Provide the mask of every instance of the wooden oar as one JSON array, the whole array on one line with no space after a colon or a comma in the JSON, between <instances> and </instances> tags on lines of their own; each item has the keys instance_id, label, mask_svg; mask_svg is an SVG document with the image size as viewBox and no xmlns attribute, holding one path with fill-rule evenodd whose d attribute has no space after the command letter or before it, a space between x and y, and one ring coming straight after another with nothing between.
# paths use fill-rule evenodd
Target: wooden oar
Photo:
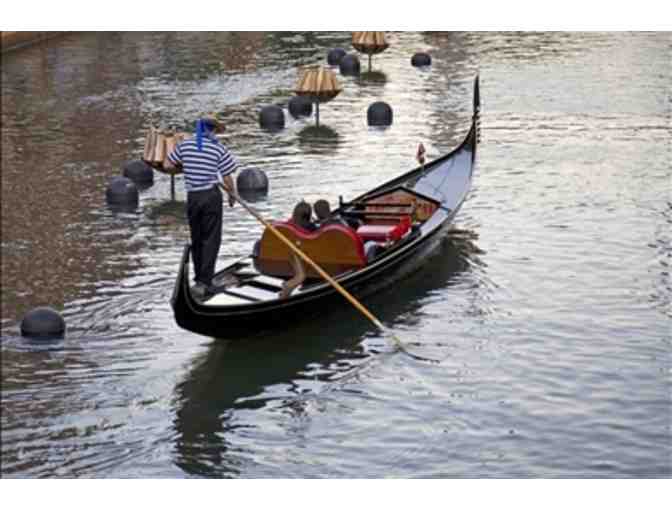
<instances>
[{"instance_id":1,"label":"wooden oar","mask_svg":"<svg viewBox=\"0 0 672 510\"><path fill-rule=\"evenodd\" d=\"M364 315L385 334L393 340L397 349L416 359L438 363L438 360L422 357L414 354L407 351L402 341L355 298L325 271L302 251L297 247L271 224L255 211L233 190L228 190L222 181L220 180L219 184L223 191L234 197L237 202L261 223L266 227L279 239L298 256L309 265L329 283L358 310Z\"/></svg>"}]
</instances>

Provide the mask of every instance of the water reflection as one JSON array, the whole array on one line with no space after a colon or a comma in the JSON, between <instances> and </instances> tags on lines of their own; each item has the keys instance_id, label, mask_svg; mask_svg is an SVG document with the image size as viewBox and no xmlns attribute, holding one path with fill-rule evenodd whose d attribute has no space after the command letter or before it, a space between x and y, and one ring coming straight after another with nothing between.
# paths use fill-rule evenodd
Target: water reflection
<instances>
[{"instance_id":1,"label":"water reflection","mask_svg":"<svg viewBox=\"0 0 672 510\"><path fill-rule=\"evenodd\" d=\"M327 125L322 124L319 126L307 126L300 130L297 135L300 147L304 153L317 155L324 154L328 154L337 150L342 141L341 137L335 129Z\"/></svg>"},{"instance_id":2,"label":"water reflection","mask_svg":"<svg viewBox=\"0 0 672 510\"><path fill-rule=\"evenodd\" d=\"M364 356L362 348L355 345L354 339L348 344L331 337L324 339L322 325L300 326L288 334L249 340L240 344L215 341L204 355L195 360L187 378L176 387L175 393L177 401L174 424L177 433L175 463L188 473L212 476L224 476L237 473L238 459L239 454L232 445L237 428L246 427L235 422L235 412L244 409L250 410L262 408L277 397L264 396L264 389L276 385L288 385L292 393L293 380L305 377L305 372L311 363L330 364L356 360ZM351 330L346 338L355 339L355 332Z\"/></svg>"},{"instance_id":3,"label":"water reflection","mask_svg":"<svg viewBox=\"0 0 672 510\"><path fill-rule=\"evenodd\" d=\"M139 212L139 207L137 203L125 204L114 204L108 203L107 206L110 212L117 214L130 214Z\"/></svg>"},{"instance_id":4,"label":"water reflection","mask_svg":"<svg viewBox=\"0 0 672 510\"><path fill-rule=\"evenodd\" d=\"M158 202L145 206L144 211L146 217L154 222L159 222L163 225L170 224L174 224L182 228L184 228L186 217L186 202L177 200L168 200L166 201Z\"/></svg>"},{"instance_id":5,"label":"water reflection","mask_svg":"<svg viewBox=\"0 0 672 510\"><path fill-rule=\"evenodd\" d=\"M280 407L297 418L306 413L305 398L318 399L346 384L371 361L382 355L378 349L392 353L389 339L381 338L373 325L344 303L342 307L331 310L309 322L304 322L286 331L269 334L239 342L214 341L203 354L195 359L186 377L175 389L175 463L188 474L211 476L235 476L243 474L252 454L236 446L236 435L256 426L238 415L241 411ZM388 292L384 298L372 297L366 303L380 320L394 328L400 317L404 317L405 326L410 326L406 319L413 316L415 322L422 321L423 300L434 291L448 288L468 272L480 250L475 246L473 233L458 232L440 241L434 256L428 259L424 267L404 282L405 292L403 298ZM328 323L329 334L324 333ZM367 339L373 337L372 346Z\"/></svg>"},{"instance_id":6,"label":"water reflection","mask_svg":"<svg viewBox=\"0 0 672 510\"><path fill-rule=\"evenodd\" d=\"M268 190L262 191L258 191L246 189L239 189L238 192L242 199L249 203L262 203L268 200Z\"/></svg>"},{"instance_id":7,"label":"water reflection","mask_svg":"<svg viewBox=\"0 0 672 510\"><path fill-rule=\"evenodd\" d=\"M361 87L384 87L388 79L387 74L381 71L368 71L360 74L357 80L357 84Z\"/></svg>"}]
</instances>

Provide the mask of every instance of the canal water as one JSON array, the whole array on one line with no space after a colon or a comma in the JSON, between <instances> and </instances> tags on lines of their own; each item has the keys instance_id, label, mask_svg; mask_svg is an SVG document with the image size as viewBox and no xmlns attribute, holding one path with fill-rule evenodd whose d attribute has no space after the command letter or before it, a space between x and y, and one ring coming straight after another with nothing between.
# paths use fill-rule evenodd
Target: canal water
<instances>
[{"instance_id":1,"label":"canal water","mask_svg":"<svg viewBox=\"0 0 672 510\"><path fill-rule=\"evenodd\" d=\"M2 381L2 477L367 477L670 477L672 473L670 296L672 36L661 33L388 33L390 47L357 77L339 77L344 92L320 108L320 130L311 119L293 120L286 111L301 66L324 63L331 47L351 49L349 33L93 33L73 34L2 56ZM253 204L266 218L285 218L299 199L351 197L414 167L415 148L422 141L432 159L459 145L470 124L473 78L481 76L482 139L473 188L450 233L420 270L366 300L367 306L417 354L441 360L431 364L394 351L393 343L345 302L314 320L236 342L224 342L183 331L175 324L169 302L183 246L188 238L182 178L178 178L176 202L170 201L170 178L157 174L154 185L141 191L139 207L131 212L111 211L105 204L105 187L126 161L139 158L150 121L190 130L198 114L218 110L228 123L224 141L244 166L261 168L270 178L270 193ZM225 209L221 262L248 254L262 227L239 207ZM42 304L61 310L69 328L63 340L40 342L20 337L22 315ZM273 103L285 107L287 128L277 133L264 132L258 125L259 108ZM394 124L385 130L366 127L366 107L382 99L394 108ZM420 71L409 64L416 51L430 51L433 65Z\"/></svg>"}]
</instances>

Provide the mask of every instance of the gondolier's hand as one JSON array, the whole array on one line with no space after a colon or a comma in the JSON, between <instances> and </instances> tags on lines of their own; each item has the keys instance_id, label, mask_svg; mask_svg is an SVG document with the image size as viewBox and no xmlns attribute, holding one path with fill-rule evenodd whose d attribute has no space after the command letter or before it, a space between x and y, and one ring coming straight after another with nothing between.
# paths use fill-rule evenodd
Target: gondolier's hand
<instances>
[{"instance_id":1,"label":"gondolier's hand","mask_svg":"<svg viewBox=\"0 0 672 510\"><path fill-rule=\"evenodd\" d=\"M228 195L228 202L230 207L234 207L235 203L235 185L233 179L229 174L223 177L219 176L219 181L222 186Z\"/></svg>"}]
</instances>

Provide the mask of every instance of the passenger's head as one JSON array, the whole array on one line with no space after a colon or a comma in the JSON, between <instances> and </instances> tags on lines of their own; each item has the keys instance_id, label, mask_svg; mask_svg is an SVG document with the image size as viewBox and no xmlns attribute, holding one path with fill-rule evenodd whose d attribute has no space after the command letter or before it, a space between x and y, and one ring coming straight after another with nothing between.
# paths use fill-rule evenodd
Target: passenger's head
<instances>
[{"instance_id":1,"label":"passenger's head","mask_svg":"<svg viewBox=\"0 0 672 510\"><path fill-rule=\"evenodd\" d=\"M323 221L328 218L331 214L329 202L323 199L320 199L315 202L313 206L316 216L319 221Z\"/></svg>"},{"instance_id":2,"label":"passenger's head","mask_svg":"<svg viewBox=\"0 0 672 510\"><path fill-rule=\"evenodd\" d=\"M311 217L312 209L310 205L303 200L295 206L292 216L292 221L296 224L303 227L308 226L311 222Z\"/></svg>"}]
</instances>

